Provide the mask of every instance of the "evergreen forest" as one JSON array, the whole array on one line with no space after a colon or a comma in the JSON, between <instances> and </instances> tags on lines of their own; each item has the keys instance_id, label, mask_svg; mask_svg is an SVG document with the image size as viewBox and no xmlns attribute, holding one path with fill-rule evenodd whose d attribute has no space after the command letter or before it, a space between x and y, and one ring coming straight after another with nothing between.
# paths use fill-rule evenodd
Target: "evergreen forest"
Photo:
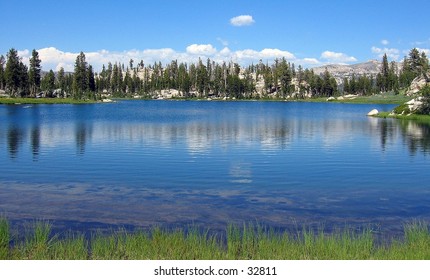
<instances>
[{"instance_id":1,"label":"evergreen forest","mask_svg":"<svg viewBox=\"0 0 430 280\"><path fill-rule=\"evenodd\" d=\"M191 63L178 62L174 60L164 65L160 62L148 66L142 61L136 63L131 59L126 66L122 63L108 63L96 74L86 59L85 53L81 52L76 58L73 72L67 72L62 68L57 71L42 71L41 60L37 51L33 50L28 63L24 63L17 50L12 47L6 56L0 55L0 91L4 96L17 97L49 97L97 100L107 97L132 98L156 98L162 91L171 93L171 97L184 98L254 99L266 98L287 99L285 98L301 99L313 97L329 97L347 94L370 95L382 92L395 92L408 87L414 78L427 73L429 69L429 61L425 53L413 48L400 64L393 61L389 62L386 54L383 56L379 73L375 75L353 75L340 81L335 79L327 69L319 76L311 69L304 69L289 62L285 58L275 59L272 64L260 62L255 65L241 66L234 62L216 62L209 59Z\"/></svg>"}]
</instances>

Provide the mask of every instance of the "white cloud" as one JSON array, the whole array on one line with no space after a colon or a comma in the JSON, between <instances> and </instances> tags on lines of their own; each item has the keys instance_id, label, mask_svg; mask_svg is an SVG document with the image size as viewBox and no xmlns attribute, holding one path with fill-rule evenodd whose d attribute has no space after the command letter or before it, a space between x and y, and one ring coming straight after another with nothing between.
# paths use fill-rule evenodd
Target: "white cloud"
<instances>
[{"instance_id":1,"label":"white cloud","mask_svg":"<svg viewBox=\"0 0 430 280\"><path fill-rule=\"evenodd\" d=\"M255 21L251 15L242 15L231 18L230 21L231 25L236 26L246 26L251 25L256 22Z\"/></svg>"},{"instance_id":2,"label":"white cloud","mask_svg":"<svg viewBox=\"0 0 430 280\"><path fill-rule=\"evenodd\" d=\"M383 39L382 41L381 39L381 44L384 45L388 45L389 43L389 41L385 39Z\"/></svg>"},{"instance_id":3,"label":"white cloud","mask_svg":"<svg viewBox=\"0 0 430 280\"><path fill-rule=\"evenodd\" d=\"M430 54L430 49L418 48L417 49L420 53L424 52L428 57Z\"/></svg>"},{"instance_id":4,"label":"white cloud","mask_svg":"<svg viewBox=\"0 0 430 280\"><path fill-rule=\"evenodd\" d=\"M296 60L296 57L290 52L277 49L267 48L260 51L250 49L240 50L236 51L231 54L231 58L241 64L257 63L260 60L268 61L266 60L273 60L277 58L284 58L290 61Z\"/></svg>"},{"instance_id":5,"label":"white cloud","mask_svg":"<svg viewBox=\"0 0 430 280\"><path fill-rule=\"evenodd\" d=\"M398 49L392 48L380 48L373 46L371 49L372 53L377 54L379 58L382 58L384 54L387 54L387 56L389 59L397 61L398 60L400 56L400 52Z\"/></svg>"},{"instance_id":6,"label":"white cloud","mask_svg":"<svg viewBox=\"0 0 430 280\"><path fill-rule=\"evenodd\" d=\"M26 49L21 51L18 50L17 53L19 57L26 57L30 56L30 51Z\"/></svg>"},{"instance_id":7,"label":"white cloud","mask_svg":"<svg viewBox=\"0 0 430 280\"><path fill-rule=\"evenodd\" d=\"M231 54L231 50L227 47L226 47L222 49L219 53L221 56L230 56Z\"/></svg>"},{"instance_id":8,"label":"white cloud","mask_svg":"<svg viewBox=\"0 0 430 280\"><path fill-rule=\"evenodd\" d=\"M239 50L232 50L227 47L218 50L210 44L193 44L186 47L185 51L177 51L171 48L151 49L138 50L136 49L119 52L111 51L103 49L98 51L84 52L86 57L87 62L93 66L95 72L99 72L104 64L106 68L109 62L113 64L120 63L127 66L130 59L134 59L135 65L142 60L146 66L158 62L165 64L169 63L173 60L180 62L192 63L196 62L200 59L205 60L209 58L217 63L233 61L243 65L248 65L252 63L257 63L261 60L265 63L270 63L277 58L284 58L291 62L305 67L310 66L315 66L321 63L317 58L298 58L292 53L288 51L275 48L267 48L260 50L249 49ZM74 71L74 64L79 53L62 51L54 47L49 47L37 50L42 61L42 70L47 71L51 69L57 71L62 67L67 71ZM28 50L23 50L18 52L24 63L28 64L32 53ZM326 52L325 57L330 57L330 54ZM336 59L340 60L341 56Z\"/></svg>"},{"instance_id":9,"label":"white cloud","mask_svg":"<svg viewBox=\"0 0 430 280\"><path fill-rule=\"evenodd\" d=\"M322 63L317 59L315 58L303 58L305 59L300 59L297 61L299 65L318 65Z\"/></svg>"},{"instance_id":10,"label":"white cloud","mask_svg":"<svg viewBox=\"0 0 430 280\"><path fill-rule=\"evenodd\" d=\"M202 44L200 45L196 44L192 44L186 48L187 53L194 55L212 55L216 53L218 51L210 44Z\"/></svg>"},{"instance_id":11,"label":"white cloud","mask_svg":"<svg viewBox=\"0 0 430 280\"><path fill-rule=\"evenodd\" d=\"M264 49L260 52L264 59L265 58L281 58L283 57L289 60L295 59L295 56L291 53L287 51L283 51L278 49L271 49L265 48L267 49Z\"/></svg>"},{"instance_id":12,"label":"white cloud","mask_svg":"<svg viewBox=\"0 0 430 280\"><path fill-rule=\"evenodd\" d=\"M321 54L321 59L326 60L327 63L332 63L343 64L347 63L356 62L357 60L355 57L346 55L346 54L338 52L326 51Z\"/></svg>"}]
</instances>

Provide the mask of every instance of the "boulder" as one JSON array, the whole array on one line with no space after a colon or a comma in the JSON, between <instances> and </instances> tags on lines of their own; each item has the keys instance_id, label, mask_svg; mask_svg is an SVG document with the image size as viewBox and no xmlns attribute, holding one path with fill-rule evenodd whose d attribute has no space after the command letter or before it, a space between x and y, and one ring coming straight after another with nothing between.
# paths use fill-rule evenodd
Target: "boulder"
<instances>
[{"instance_id":1,"label":"boulder","mask_svg":"<svg viewBox=\"0 0 430 280\"><path fill-rule=\"evenodd\" d=\"M376 109L375 109L371 110L371 111L367 113L367 116L374 116L378 114L380 112Z\"/></svg>"},{"instance_id":2,"label":"boulder","mask_svg":"<svg viewBox=\"0 0 430 280\"><path fill-rule=\"evenodd\" d=\"M0 97L10 97L9 94L6 94L5 90L0 90Z\"/></svg>"},{"instance_id":3,"label":"boulder","mask_svg":"<svg viewBox=\"0 0 430 280\"><path fill-rule=\"evenodd\" d=\"M411 112L413 112L420 108L422 105L423 104L422 97L418 97L416 98L411 100L405 103L407 105L408 105L410 113Z\"/></svg>"}]
</instances>

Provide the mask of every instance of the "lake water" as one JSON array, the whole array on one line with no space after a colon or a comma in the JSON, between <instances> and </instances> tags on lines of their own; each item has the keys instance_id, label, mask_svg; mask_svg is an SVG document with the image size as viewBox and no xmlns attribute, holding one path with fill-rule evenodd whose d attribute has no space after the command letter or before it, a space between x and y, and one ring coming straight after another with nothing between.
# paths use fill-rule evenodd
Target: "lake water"
<instances>
[{"instance_id":1,"label":"lake water","mask_svg":"<svg viewBox=\"0 0 430 280\"><path fill-rule=\"evenodd\" d=\"M356 228L370 227L380 234L401 234L404 224L415 219L430 222L430 127L410 121L372 118L365 116L373 107L387 112L396 105L370 105L292 102L238 102L174 101L119 101L110 104L68 105L0 105L0 213L17 225L40 219L50 220L59 231L67 228L88 231L103 227L118 227L144 228L156 225L164 227L184 227L190 225L218 230L230 223L254 222L282 229L297 229L303 226L331 228L349 226Z\"/></svg>"}]
</instances>

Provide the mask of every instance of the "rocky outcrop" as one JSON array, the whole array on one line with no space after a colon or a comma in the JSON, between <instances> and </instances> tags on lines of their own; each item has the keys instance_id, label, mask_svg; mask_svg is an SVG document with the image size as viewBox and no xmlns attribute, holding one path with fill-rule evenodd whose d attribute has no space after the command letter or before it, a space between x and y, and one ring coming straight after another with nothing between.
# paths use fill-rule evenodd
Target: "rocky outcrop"
<instances>
[{"instance_id":1,"label":"rocky outcrop","mask_svg":"<svg viewBox=\"0 0 430 280\"><path fill-rule=\"evenodd\" d=\"M424 73L414 79L408 89L406 93L409 96L416 94L425 86L428 85L430 85L430 79L429 81L430 73L430 72L426 72L428 73Z\"/></svg>"},{"instance_id":2,"label":"rocky outcrop","mask_svg":"<svg viewBox=\"0 0 430 280\"><path fill-rule=\"evenodd\" d=\"M8 94L6 94L5 90L0 90L0 97L10 97L10 95Z\"/></svg>"},{"instance_id":3,"label":"rocky outcrop","mask_svg":"<svg viewBox=\"0 0 430 280\"><path fill-rule=\"evenodd\" d=\"M404 103L407 105L410 112L414 112L418 110L423 104L422 98L421 96Z\"/></svg>"}]
</instances>

